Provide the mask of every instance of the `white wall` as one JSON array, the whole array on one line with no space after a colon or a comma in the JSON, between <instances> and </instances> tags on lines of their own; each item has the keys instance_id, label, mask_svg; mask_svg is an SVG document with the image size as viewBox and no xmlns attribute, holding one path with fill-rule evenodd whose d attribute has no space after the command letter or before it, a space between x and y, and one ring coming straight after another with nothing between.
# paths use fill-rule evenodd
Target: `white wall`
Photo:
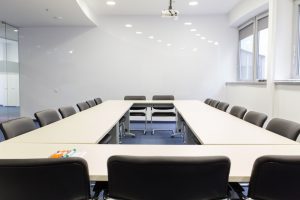
<instances>
[{"instance_id":1,"label":"white wall","mask_svg":"<svg viewBox=\"0 0 300 200\"><path fill-rule=\"evenodd\" d=\"M32 116L34 112L48 108L56 108L66 105L74 105L79 102L96 97L101 97L105 99L121 99L126 95L146 95L149 99L155 94L174 94L177 99L203 99L207 97L225 98L224 85L226 79L227 69L236 64L237 40L237 30L229 28L227 16L210 16L182 17L176 21L169 19L163 19L159 17L124 17L99 18L99 27L95 28L66 27L62 28L24 28L20 30L20 59L21 115ZM210 40L217 41L219 45L208 44L207 40L202 40L189 31L190 27L183 26L184 21L193 21L193 28L197 28L199 33ZM130 29L123 27L127 23L133 24L134 28ZM142 35L135 35L137 30L144 31ZM155 40L148 39L148 35L154 35ZM163 43L158 43L155 39L162 39ZM172 47L167 47L166 43L172 43ZM192 52L193 48L197 48L198 52Z\"/></svg>"}]
</instances>

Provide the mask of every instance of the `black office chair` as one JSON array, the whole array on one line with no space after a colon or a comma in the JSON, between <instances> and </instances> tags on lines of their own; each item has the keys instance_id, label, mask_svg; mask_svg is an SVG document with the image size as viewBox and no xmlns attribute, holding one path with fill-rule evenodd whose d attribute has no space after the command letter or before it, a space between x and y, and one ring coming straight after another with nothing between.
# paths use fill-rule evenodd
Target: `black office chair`
<instances>
[{"instance_id":1,"label":"black office chair","mask_svg":"<svg viewBox=\"0 0 300 200\"><path fill-rule=\"evenodd\" d=\"M90 106L85 102L80 102L82 103L78 103L77 106L80 112L86 110L90 108Z\"/></svg>"},{"instance_id":2,"label":"black office chair","mask_svg":"<svg viewBox=\"0 0 300 200\"><path fill-rule=\"evenodd\" d=\"M58 109L59 113L61 114L62 118L65 118L70 116L76 114L76 112L74 108L75 107L69 106L65 107L62 107Z\"/></svg>"},{"instance_id":3,"label":"black office chair","mask_svg":"<svg viewBox=\"0 0 300 200\"><path fill-rule=\"evenodd\" d=\"M234 116L238 118L243 119L243 118L247 111L247 109L243 107L237 106L233 106L230 111L229 113Z\"/></svg>"},{"instance_id":4,"label":"black office chair","mask_svg":"<svg viewBox=\"0 0 300 200\"><path fill-rule=\"evenodd\" d=\"M90 185L88 169L86 161L80 158L64 158L60 159L0 159L0 199L7 200L18 200L22 199L27 200L36 200L40 199L47 200L88 200L90 195Z\"/></svg>"},{"instance_id":5,"label":"black office chair","mask_svg":"<svg viewBox=\"0 0 300 200\"><path fill-rule=\"evenodd\" d=\"M90 100L86 101L90 108L96 106L96 102L93 100Z\"/></svg>"},{"instance_id":6,"label":"black office chair","mask_svg":"<svg viewBox=\"0 0 300 200\"><path fill-rule=\"evenodd\" d=\"M266 128L268 130L290 139L296 141L300 133L300 124L295 122L283 119L277 118L273 118L268 124Z\"/></svg>"},{"instance_id":7,"label":"black office chair","mask_svg":"<svg viewBox=\"0 0 300 200\"><path fill-rule=\"evenodd\" d=\"M111 156L108 161L108 175L109 197L119 199L142 200L192 200L197 199L201 200L208 199L222 199L227 198L227 187L230 168L230 160L226 157L144 157L122 156Z\"/></svg>"},{"instance_id":8,"label":"black office chair","mask_svg":"<svg viewBox=\"0 0 300 200\"><path fill-rule=\"evenodd\" d=\"M250 111L245 115L244 120L246 121L260 127L264 127L263 126L268 117L266 114L253 111Z\"/></svg>"},{"instance_id":9,"label":"black office chair","mask_svg":"<svg viewBox=\"0 0 300 200\"><path fill-rule=\"evenodd\" d=\"M35 113L34 115L38 122L40 127L42 127L50 124L60 120L60 118L57 112L53 109L50 109L41 111Z\"/></svg>"},{"instance_id":10,"label":"black office chair","mask_svg":"<svg viewBox=\"0 0 300 200\"><path fill-rule=\"evenodd\" d=\"M212 99L208 98L203 102L208 105L209 105Z\"/></svg>"},{"instance_id":11,"label":"black office chair","mask_svg":"<svg viewBox=\"0 0 300 200\"><path fill-rule=\"evenodd\" d=\"M225 102L220 102L217 106L216 108L222 111L226 112L229 106L229 104Z\"/></svg>"},{"instance_id":12,"label":"black office chair","mask_svg":"<svg viewBox=\"0 0 300 200\"><path fill-rule=\"evenodd\" d=\"M97 105L101 104L103 102L101 98L95 98L94 100Z\"/></svg>"},{"instance_id":13,"label":"black office chair","mask_svg":"<svg viewBox=\"0 0 300 200\"><path fill-rule=\"evenodd\" d=\"M257 159L254 164L250 181L249 188L248 197L252 199L267 200L298 200L300 196L300 192L299 188L300 182L300 156L264 156Z\"/></svg>"},{"instance_id":14,"label":"black office chair","mask_svg":"<svg viewBox=\"0 0 300 200\"><path fill-rule=\"evenodd\" d=\"M210 104L209 105L213 107L217 108L218 104L221 102L217 100L211 100Z\"/></svg>"},{"instance_id":15,"label":"black office chair","mask_svg":"<svg viewBox=\"0 0 300 200\"><path fill-rule=\"evenodd\" d=\"M36 127L33 120L30 118L26 117L22 117L22 118L15 119L4 122L0 124L0 128L3 134L5 139L7 140L20 135L31 131L36 129Z\"/></svg>"},{"instance_id":16,"label":"black office chair","mask_svg":"<svg viewBox=\"0 0 300 200\"><path fill-rule=\"evenodd\" d=\"M146 134L147 128L147 107L143 106L133 105L130 109L130 116L139 117L143 117L145 118L145 122L144 131L143 129L144 134ZM146 100L146 96L126 96L125 95L124 100ZM137 129L135 130L139 130L141 129ZM131 130L133 130L132 128Z\"/></svg>"},{"instance_id":17,"label":"black office chair","mask_svg":"<svg viewBox=\"0 0 300 200\"><path fill-rule=\"evenodd\" d=\"M161 104L157 105L154 105L151 109L151 127L153 124L153 117L175 117L176 119L176 113L174 110L174 105L172 104ZM175 97L172 95L154 95L152 99L152 100L169 101L175 100ZM175 136L175 131L172 129L163 129L163 131L172 131L172 136ZM157 131L162 130L160 129L152 129L152 134L154 134L156 130Z\"/></svg>"}]
</instances>

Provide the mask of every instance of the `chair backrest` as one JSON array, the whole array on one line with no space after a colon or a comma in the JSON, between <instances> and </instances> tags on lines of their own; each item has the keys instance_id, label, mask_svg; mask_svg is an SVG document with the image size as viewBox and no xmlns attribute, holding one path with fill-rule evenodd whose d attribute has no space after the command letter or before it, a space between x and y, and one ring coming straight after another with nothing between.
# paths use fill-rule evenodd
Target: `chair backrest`
<instances>
[{"instance_id":1,"label":"chair backrest","mask_svg":"<svg viewBox=\"0 0 300 200\"><path fill-rule=\"evenodd\" d=\"M209 105L212 99L208 98L203 102L208 105Z\"/></svg>"},{"instance_id":2,"label":"chair backrest","mask_svg":"<svg viewBox=\"0 0 300 200\"><path fill-rule=\"evenodd\" d=\"M230 111L230 114L238 118L243 119L244 116L247 111L247 109L243 107L237 106L233 106Z\"/></svg>"},{"instance_id":3,"label":"chair backrest","mask_svg":"<svg viewBox=\"0 0 300 200\"><path fill-rule=\"evenodd\" d=\"M172 95L154 95L152 98L152 100L175 100L175 97Z\"/></svg>"},{"instance_id":4,"label":"chair backrest","mask_svg":"<svg viewBox=\"0 0 300 200\"><path fill-rule=\"evenodd\" d=\"M264 127L263 126L268 117L266 114L253 111L250 111L245 115L244 120L246 121L260 127Z\"/></svg>"},{"instance_id":5,"label":"chair backrest","mask_svg":"<svg viewBox=\"0 0 300 200\"><path fill-rule=\"evenodd\" d=\"M221 102L217 105L217 109L221 110L222 111L226 112L229 106L229 104L225 102Z\"/></svg>"},{"instance_id":6,"label":"chair backrest","mask_svg":"<svg viewBox=\"0 0 300 200\"><path fill-rule=\"evenodd\" d=\"M146 100L146 96L126 96L125 95L124 100Z\"/></svg>"},{"instance_id":7,"label":"chair backrest","mask_svg":"<svg viewBox=\"0 0 300 200\"><path fill-rule=\"evenodd\" d=\"M93 100L88 100L87 103L88 104L90 108L96 106L97 105L95 101Z\"/></svg>"},{"instance_id":8,"label":"chair backrest","mask_svg":"<svg viewBox=\"0 0 300 200\"><path fill-rule=\"evenodd\" d=\"M76 112L74 108L75 107L69 106L65 107L62 107L58 109L59 113L61 114L62 118L65 118L70 116L76 114Z\"/></svg>"},{"instance_id":9,"label":"chair backrest","mask_svg":"<svg viewBox=\"0 0 300 200\"><path fill-rule=\"evenodd\" d=\"M103 102L101 98L95 98L94 100L97 105L101 104Z\"/></svg>"},{"instance_id":10,"label":"chair backrest","mask_svg":"<svg viewBox=\"0 0 300 200\"><path fill-rule=\"evenodd\" d=\"M217 100L211 100L210 104L209 105L213 107L217 108L218 104L221 102Z\"/></svg>"},{"instance_id":11,"label":"chair backrest","mask_svg":"<svg viewBox=\"0 0 300 200\"><path fill-rule=\"evenodd\" d=\"M266 128L268 130L293 140L296 141L300 133L300 124L295 122L283 119L277 118L273 118L268 124Z\"/></svg>"},{"instance_id":12,"label":"chair backrest","mask_svg":"<svg viewBox=\"0 0 300 200\"><path fill-rule=\"evenodd\" d=\"M119 156L111 156L108 161L108 174L109 196L116 199L145 200L163 200L167 199L178 200L211 199L222 199L227 197L227 188L230 165L230 160L226 157L147 157Z\"/></svg>"},{"instance_id":13,"label":"chair backrest","mask_svg":"<svg viewBox=\"0 0 300 200\"><path fill-rule=\"evenodd\" d=\"M160 100L162 101L167 100L165 101L170 100L170 101L175 100L175 97L172 95L154 95L152 98L152 100ZM153 106L154 109L163 110L167 110L174 109L174 105L172 104L160 104L162 105L157 105Z\"/></svg>"},{"instance_id":14,"label":"chair backrest","mask_svg":"<svg viewBox=\"0 0 300 200\"><path fill-rule=\"evenodd\" d=\"M35 113L34 115L38 122L40 126L41 127L45 126L60 120L60 118L57 112L55 112L57 111L53 109L50 109L41 111Z\"/></svg>"},{"instance_id":15,"label":"chair backrest","mask_svg":"<svg viewBox=\"0 0 300 200\"><path fill-rule=\"evenodd\" d=\"M44 200L88 200L90 187L89 182L89 176L87 164L83 159L77 158L64 158L60 159L22 159L18 160L12 159L0 159L0 199L18 200L22 199L31 200L43 199Z\"/></svg>"},{"instance_id":16,"label":"chair backrest","mask_svg":"<svg viewBox=\"0 0 300 200\"><path fill-rule=\"evenodd\" d=\"M83 111L88 109L91 107L85 102L80 102L82 103L78 103L77 106L79 110L79 111Z\"/></svg>"},{"instance_id":17,"label":"chair backrest","mask_svg":"<svg viewBox=\"0 0 300 200\"><path fill-rule=\"evenodd\" d=\"M126 96L125 95L124 100L146 100L146 96ZM131 108L131 110L144 110L147 108L144 106L133 105Z\"/></svg>"},{"instance_id":18,"label":"chair backrest","mask_svg":"<svg viewBox=\"0 0 300 200\"><path fill-rule=\"evenodd\" d=\"M299 184L300 186L300 156L264 156L257 159L254 164L250 181L249 187L249 191L248 196L253 199L268 200L294 200L299 199L300 195Z\"/></svg>"},{"instance_id":19,"label":"chair backrest","mask_svg":"<svg viewBox=\"0 0 300 200\"><path fill-rule=\"evenodd\" d=\"M4 122L0 124L0 128L3 133L5 140L10 139L17 136L33 130L37 128L36 127L33 120L30 118L26 117L22 117L22 118L15 119Z\"/></svg>"}]
</instances>

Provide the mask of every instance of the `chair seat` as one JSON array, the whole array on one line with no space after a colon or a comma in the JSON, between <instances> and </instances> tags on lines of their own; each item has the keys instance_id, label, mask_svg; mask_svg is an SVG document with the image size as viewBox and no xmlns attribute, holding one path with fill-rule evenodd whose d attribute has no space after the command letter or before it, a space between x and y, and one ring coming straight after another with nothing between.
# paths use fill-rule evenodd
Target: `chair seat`
<instances>
[{"instance_id":1,"label":"chair seat","mask_svg":"<svg viewBox=\"0 0 300 200\"><path fill-rule=\"evenodd\" d=\"M176 117L176 113L174 112L154 112L153 111L152 116L157 117Z\"/></svg>"},{"instance_id":2,"label":"chair seat","mask_svg":"<svg viewBox=\"0 0 300 200\"><path fill-rule=\"evenodd\" d=\"M146 113L142 112L130 112L130 116L146 116Z\"/></svg>"}]
</instances>

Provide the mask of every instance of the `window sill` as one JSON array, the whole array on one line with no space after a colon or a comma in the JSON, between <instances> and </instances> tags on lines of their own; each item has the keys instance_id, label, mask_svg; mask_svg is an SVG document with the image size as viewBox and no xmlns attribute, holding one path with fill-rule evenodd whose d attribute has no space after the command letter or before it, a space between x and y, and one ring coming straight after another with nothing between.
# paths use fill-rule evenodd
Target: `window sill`
<instances>
[{"instance_id":1,"label":"window sill","mask_svg":"<svg viewBox=\"0 0 300 200\"><path fill-rule=\"evenodd\" d=\"M300 79L290 79L288 80L274 80L275 85L300 85Z\"/></svg>"},{"instance_id":2,"label":"window sill","mask_svg":"<svg viewBox=\"0 0 300 200\"><path fill-rule=\"evenodd\" d=\"M261 86L266 86L267 84L267 82L266 81L262 82L254 81L237 81L233 82L226 82L226 86L235 85L249 85L252 86L250 85L258 86L256 85Z\"/></svg>"}]
</instances>

